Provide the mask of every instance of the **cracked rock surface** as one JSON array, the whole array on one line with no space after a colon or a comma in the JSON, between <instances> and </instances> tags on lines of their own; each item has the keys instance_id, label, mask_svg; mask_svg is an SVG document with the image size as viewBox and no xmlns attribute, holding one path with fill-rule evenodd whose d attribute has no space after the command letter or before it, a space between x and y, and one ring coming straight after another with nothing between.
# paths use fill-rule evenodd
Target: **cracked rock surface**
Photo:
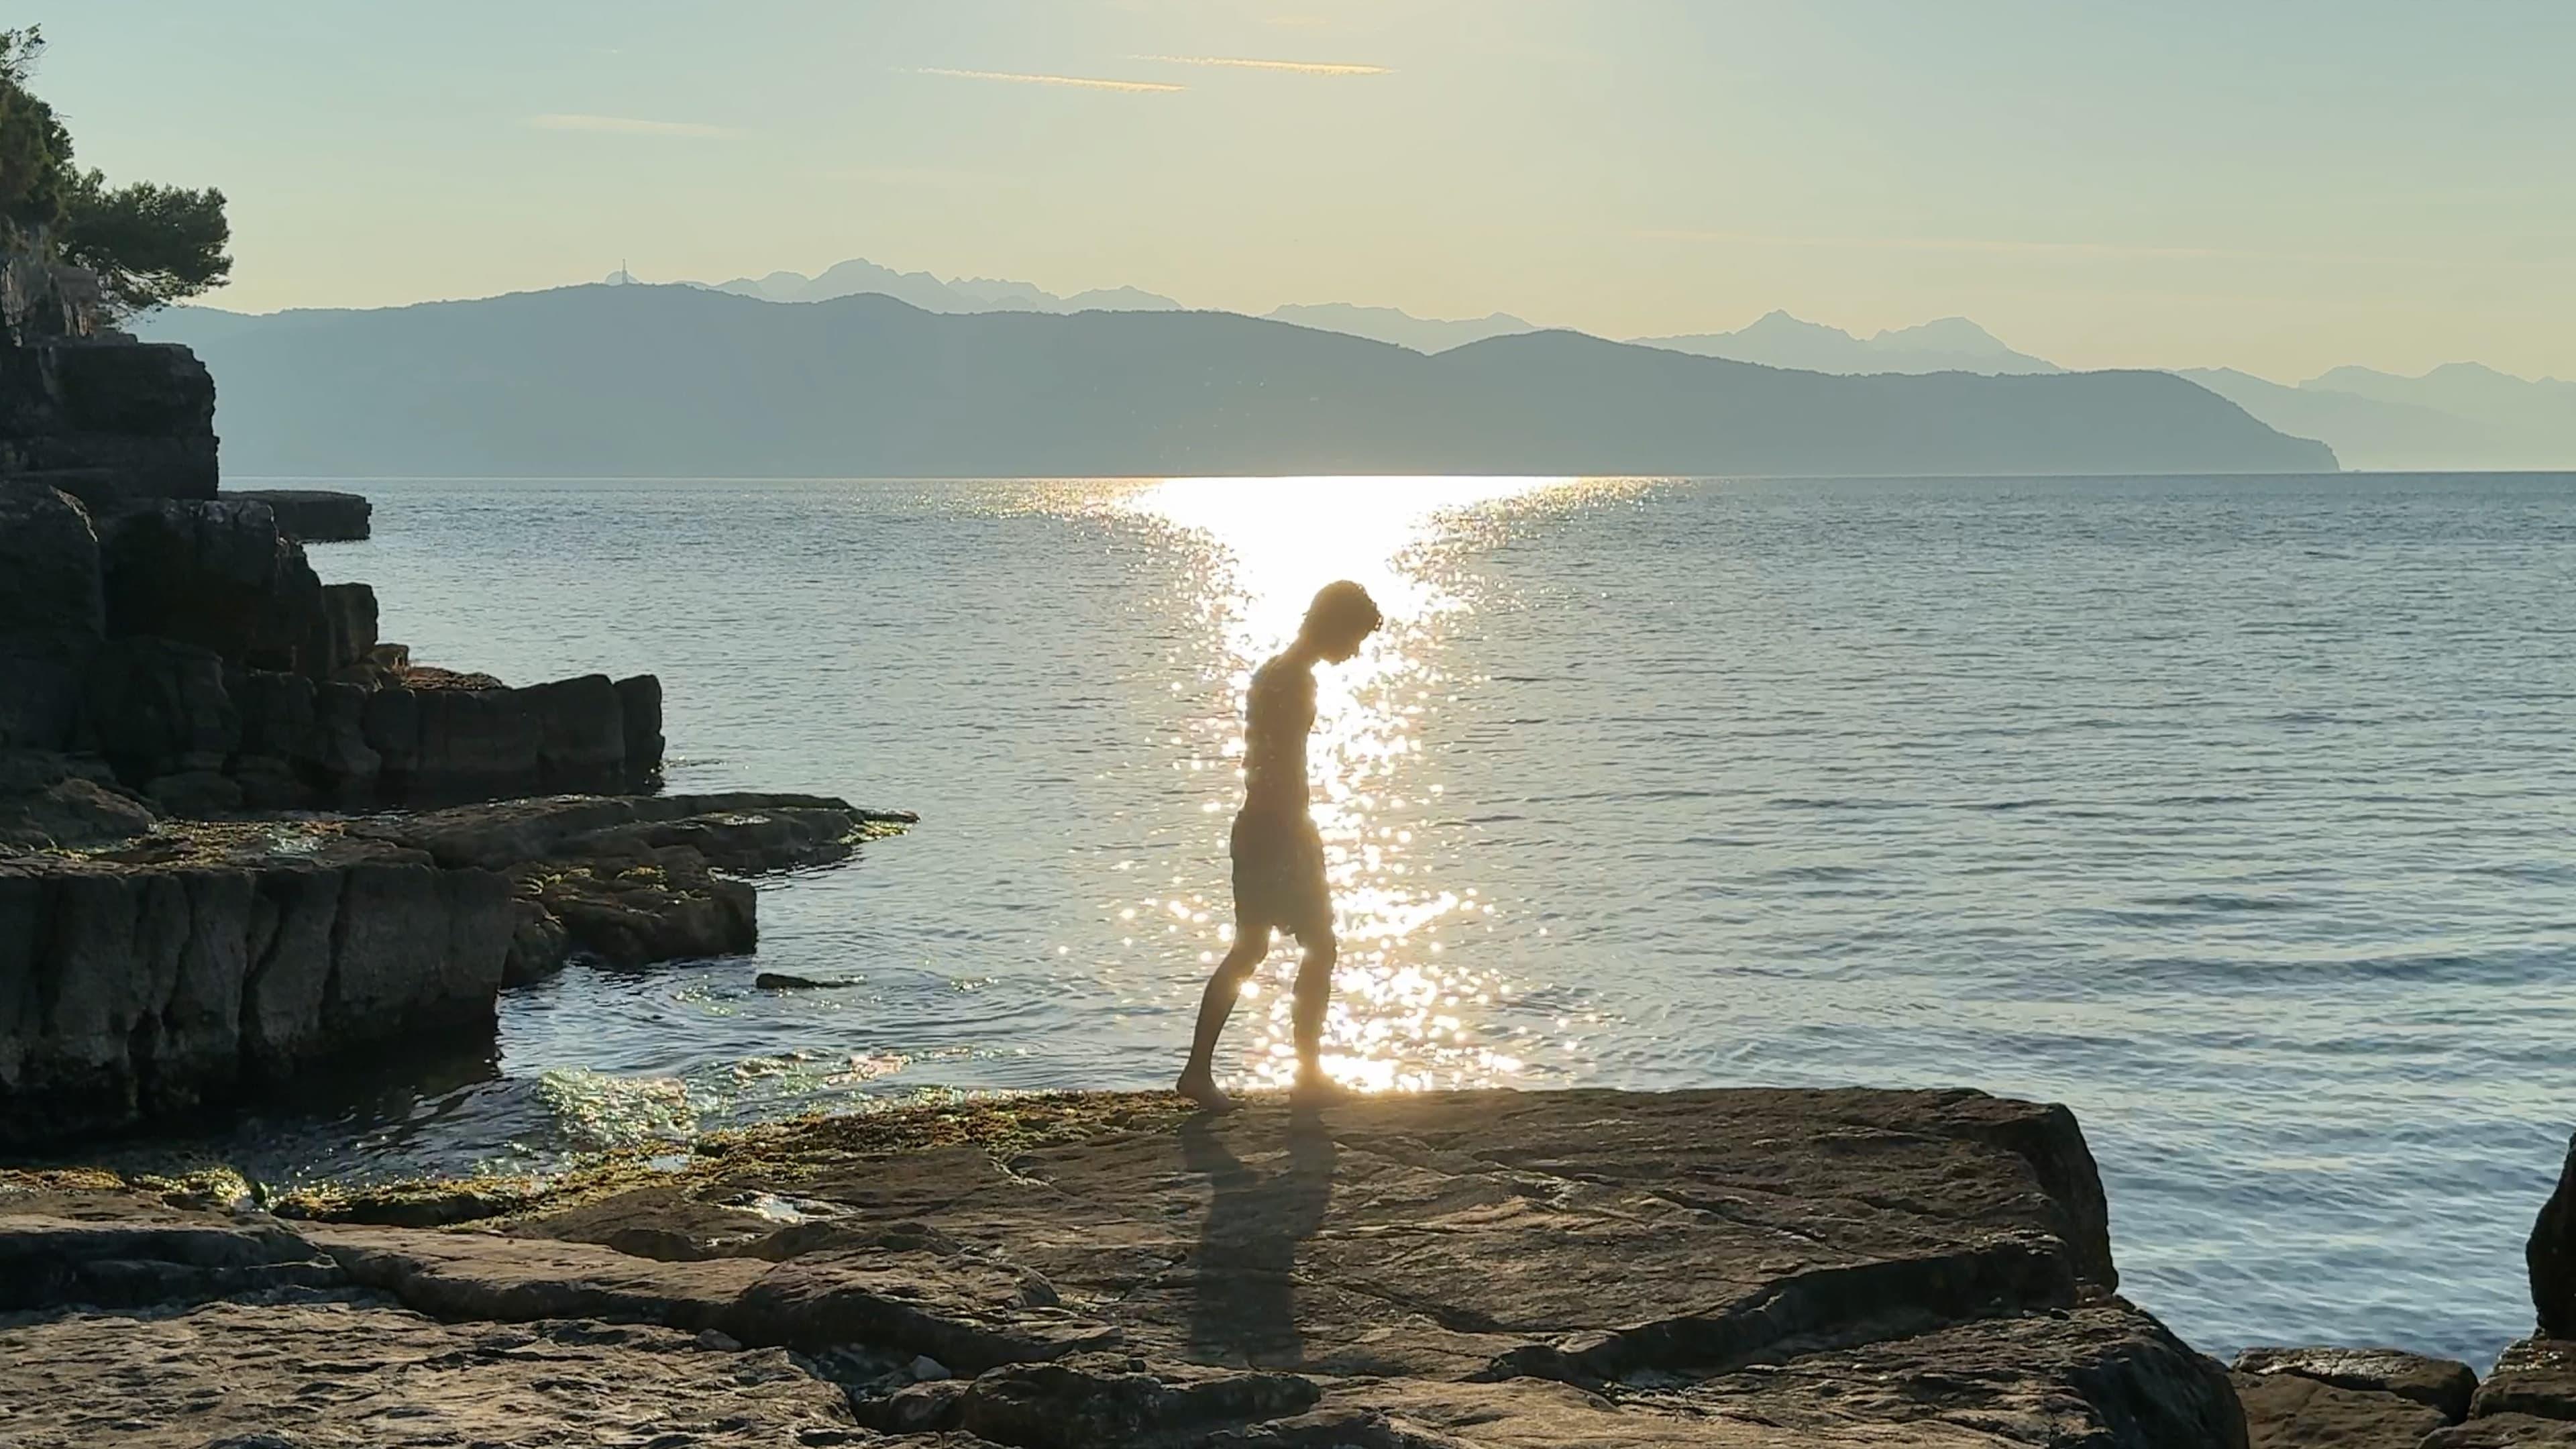
<instances>
[{"instance_id":1,"label":"cracked rock surface","mask_svg":"<svg viewBox=\"0 0 2576 1449\"><path fill-rule=\"evenodd\" d=\"M1226 1118L1189 1117L1170 1097L1097 1094L949 1104L787 1124L711 1139L680 1172L597 1171L525 1193L308 1203L303 1219L188 1209L125 1185L26 1177L0 1203L0 1261L53 1263L0 1329L0 1360L31 1367L0 1382L0 1435L31 1442L45 1412L78 1384L89 1434L147 1443L496 1443L1432 1446L2241 1446L2248 1440L2230 1376L2117 1295L2099 1183L2070 1114L1967 1092L1425 1093L1300 1112L1262 1101ZM413 1226L418 1200L476 1216L444 1228Z\"/></svg>"}]
</instances>

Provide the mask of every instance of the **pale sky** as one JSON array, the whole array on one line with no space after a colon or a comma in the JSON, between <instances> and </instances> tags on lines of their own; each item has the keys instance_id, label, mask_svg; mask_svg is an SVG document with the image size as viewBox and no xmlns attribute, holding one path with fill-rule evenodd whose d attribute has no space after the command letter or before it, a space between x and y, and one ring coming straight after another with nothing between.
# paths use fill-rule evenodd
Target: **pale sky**
<instances>
[{"instance_id":1,"label":"pale sky","mask_svg":"<svg viewBox=\"0 0 2576 1449\"><path fill-rule=\"evenodd\" d=\"M110 178L221 185L233 202L237 282L208 301L240 310L389 304L595 281L626 260L642 280L811 272L854 255L906 270L1022 279L1061 293L1125 284L1228 310L1341 300L1449 317L1499 311L1612 336L1734 329L1774 307L1860 332L1966 314L2018 347L2072 366L2232 366L2290 381L2348 362L2410 373L2468 358L2526 375L2576 372L2576 0L1276 0L726 0L720 3L442 0L20 0L14 22L41 21L53 43L37 84Z\"/></svg>"}]
</instances>

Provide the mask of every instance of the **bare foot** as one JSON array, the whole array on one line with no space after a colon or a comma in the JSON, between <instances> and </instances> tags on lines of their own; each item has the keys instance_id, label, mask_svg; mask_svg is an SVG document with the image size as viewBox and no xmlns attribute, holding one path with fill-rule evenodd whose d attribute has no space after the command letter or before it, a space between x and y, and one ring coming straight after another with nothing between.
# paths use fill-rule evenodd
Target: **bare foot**
<instances>
[{"instance_id":1,"label":"bare foot","mask_svg":"<svg viewBox=\"0 0 2576 1449\"><path fill-rule=\"evenodd\" d=\"M1315 1107L1338 1105L1355 1100L1358 1094L1321 1072L1301 1072L1291 1090L1291 1102L1300 1106Z\"/></svg>"},{"instance_id":2,"label":"bare foot","mask_svg":"<svg viewBox=\"0 0 2576 1449\"><path fill-rule=\"evenodd\" d=\"M1237 1103L1218 1088L1211 1073L1186 1070L1174 1087L1175 1092L1198 1103L1202 1110L1211 1113L1223 1113L1233 1110Z\"/></svg>"}]
</instances>

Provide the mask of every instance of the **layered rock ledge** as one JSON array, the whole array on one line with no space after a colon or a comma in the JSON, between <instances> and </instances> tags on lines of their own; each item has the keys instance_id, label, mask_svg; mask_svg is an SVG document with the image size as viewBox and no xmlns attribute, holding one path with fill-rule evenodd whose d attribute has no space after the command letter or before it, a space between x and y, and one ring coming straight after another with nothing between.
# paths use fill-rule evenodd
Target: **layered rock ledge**
<instances>
[{"instance_id":1,"label":"layered rock ledge","mask_svg":"<svg viewBox=\"0 0 2576 1449\"><path fill-rule=\"evenodd\" d=\"M756 893L742 876L845 858L861 840L897 829L911 817L814 796L740 794L696 797L564 797L365 818L171 823L97 849L0 854L0 1146L59 1141L255 1095L319 1065L431 1035L491 1029L499 991L586 955L615 966L749 952L757 942Z\"/></svg>"},{"instance_id":2,"label":"layered rock ledge","mask_svg":"<svg viewBox=\"0 0 2576 1449\"><path fill-rule=\"evenodd\" d=\"M1394 1096L1303 1112L1261 1101L1228 1118L1191 1117L1169 1096L1076 1095L932 1106L794 1123L708 1139L677 1172L619 1158L556 1182L268 1199L67 1174L15 1177L0 1197L1 1435L25 1443L357 1445L387 1442L1279 1446L1535 1449L1539 1446L2242 1446L2246 1428L2227 1374L2117 1295L2099 1180L2069 1113L1965 1092L1578 1092Z\"/></svg>"}]
</instances>

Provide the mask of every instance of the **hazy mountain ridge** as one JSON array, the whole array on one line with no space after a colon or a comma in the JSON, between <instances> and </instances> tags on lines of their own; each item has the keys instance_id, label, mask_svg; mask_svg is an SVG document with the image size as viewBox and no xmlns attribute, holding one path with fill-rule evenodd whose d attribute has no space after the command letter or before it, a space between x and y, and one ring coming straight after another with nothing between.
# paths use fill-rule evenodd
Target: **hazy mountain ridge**
<instances>
[{"instance_id":1,"label":"hazy mountain ridge","mask_svg":"<svg viewBox=\"0 0 2576 1449\"><path fill-rule=\"evenodd\" d=\"M375 311L289 314L229 322L194 340L220 382L218 423L230 472L313 475L940 476L1377 473L2098 473L2331 470L2324 446L2282 436L2211 393L2164 373L2123 372L2037 377L1827 377L1549 332L1490 338L1435 355L1267 320L1210 312L932 313L877 294L792 306L686 287L590 286Z\"/></svg>"},{"instance_id":2,"label":"hazy mountain ridge","mask_svg":"<svg viewBox=\"0 0 2576 1449\"><path fill-rule=\"evenodd\" d=\"M1882 330L1866 340L1840 329L1800 319L1776 309L1739 331L1636 338L1639 345L1779 367L1839 374L1886 373L1916 374L1957 371L1994 375L2055 374L2066 370L2051 362L2016 351L1973 322L1961 317L1945 318L1907 328Z\"/></svg>"},{"instance_id":3,"label":"hazy mountain ridge","mask_svg":"<svg viewBox=\"0 0 2576 1449\"><path fill-rule=\"evenodd\" d=\"M2347 467L2403 471L2576 468L2576 384L2551 378L2523 379L2474 363L2453 363L2412 378L2354 366L2340 367L2291 387L2230 369L2191 369L2181 373L2284 431L2328 441Z\"/></svg>"},{"instance_id":4,"label":"hazy mountain ridge","mask_svg":"<svg viewBox=\"0 0 2576 1449\"><path fill-rule=\"evenodd\" d=\"M859 258L842 261L814 276L779 270L757 279L744 277L713 285L710 289L777 302L818 302L864 293L888 295L929 312L958 313L1009 310L1062 313L1090 310L1182 310L1178 301L1130 287L1089 290L1061 297L1027 282L985 278L942 279L929 272L900 272ZM683 286L708 287L705 283L683 282Z\"/></svg>"}]
</instances>

